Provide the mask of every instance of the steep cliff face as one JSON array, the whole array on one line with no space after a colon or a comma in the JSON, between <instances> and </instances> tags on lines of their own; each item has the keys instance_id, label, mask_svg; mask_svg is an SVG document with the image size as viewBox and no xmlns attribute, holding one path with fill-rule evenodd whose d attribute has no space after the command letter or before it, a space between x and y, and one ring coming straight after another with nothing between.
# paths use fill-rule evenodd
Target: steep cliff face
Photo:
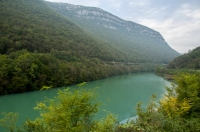
<instances>
[{"instance_id":1,"label":"steep cliff face","mask_svg":"<svg viewBox=\"0 0 200 132\"><path fill-rule=\"evenodd\" d=\"M151 29L147 27L130 21L126 21L103 10L99 8L92 7L88 7L63 3L56 3L46 2L47 5L60 14L66 17L87 31L92 35L102 41L108 42L112 46L119 48L119 53L122 53L129 61L134 62L162 62L166 63L179 55L179 53L172 49L166 42L160 33Z\"/></svg>"},{"instance_id":2,"label":"steep cliff face","mask_svg":"<svg viewBox=\"0 0 200 132\"><path fill-rule=\"evenodd\" d=\"M88 10L81 6L76 6L68 5L70 6L66 6L66 9L73 12L74 11L77 18L85 19L93 21L96 20L100 22L95 23L99 25L100 25L106 28L113 29L113 30L120 29L120 28L125 30L130 33L134 33L136 32L141 34L142 35L146 35L154 38L159 40L163 42L165 42L164 38L160 35L160 33L153 30L149 28L132 22L128 22L117 17L102 10L97 8L92 10Z\"/></svg>"},{"instance_id":3,"label":"steep cliff face","mask_svg":"<svg viewBox=\"0 0 200 132\"><path fill-rule=\"evenodd\" d=\"M112 30L123 29L127 31L129 33L134 33L136 32L141 34L142 35L150 36L150 37L154 38L163 42L165 42L164 38L162 37L160 33L142 25L132 22L123 20L99 8L87 7L81 6L79 5L65 4L65 6L61 6L64 4L59 3L60 7L56 9L59 10L67 10L69 14L70 13L74 15L74 17L76 17L80 19L83 19L93 21L98 21L96 24Z\"/></svg>"}]
</instances>

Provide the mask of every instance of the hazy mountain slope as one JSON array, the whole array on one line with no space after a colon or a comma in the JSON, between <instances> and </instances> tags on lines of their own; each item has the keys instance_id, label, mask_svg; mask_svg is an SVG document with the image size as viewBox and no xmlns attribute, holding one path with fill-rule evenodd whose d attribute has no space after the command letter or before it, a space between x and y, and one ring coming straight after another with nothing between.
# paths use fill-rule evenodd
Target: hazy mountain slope
<instances>
[{"instance_id":1,"label":"hazy mountain slope","mask_svg":"<svg viewBox=\"0 0 200 132\"><path fill-rule=\"evenodd\" d=\"M110 46L114 46L118 49L119 53L123 54L125 58L120 61L141 62L146 62L167 63L180 54L171 48L165 41L163 37L157 32L147 27L137 24L133 22L125 21L103 10L98 8L81 6L62 3L56 3L46 2L48 6L49 6L57 12L63 15L83 28L92 34L96 37L105 42L109 43Z\"/></svg>"},{"instance_id":2,"label":"hazy mountain slope","mask_svg":"<svg viewBox=\"0 0 200 132\"><path fill-rule=\"evenodd\" d=\"M168 64L168 68L175 69L200 69L200 47L198 47L196 48L190 52L181 56L180 56L176 58Z\"/></svg>"}]
</instances>

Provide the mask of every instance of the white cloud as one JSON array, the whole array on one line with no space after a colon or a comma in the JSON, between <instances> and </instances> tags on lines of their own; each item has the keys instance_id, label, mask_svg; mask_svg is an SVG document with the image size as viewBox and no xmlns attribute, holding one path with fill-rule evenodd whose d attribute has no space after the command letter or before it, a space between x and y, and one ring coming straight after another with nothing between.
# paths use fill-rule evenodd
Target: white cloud
<instances>
[{"instance_id":1,"label":"white cloud","mask_svg":"<svg viewBox=\"0 0 200 132\"><path fill-rule=\"evenodd\" d=\"M137 1L131 2L133 1L129 2L129 6L145 6L149 4L147 1L139 1L135 0Z\"/></svg>"},{"instance_id":2,"label":"white cloud","mask_svg":"<svg viewBox=\"0 0 200 132\"><path fill-rule=\"evenodd\" d=\"M117 10L119 10L121 7L122 1L120 0L107 0L108 3L110 7L112 7L116 9Z\"/></svg>"},{"instance_id":3,"label":"white cloud","mask_svg":"<svg viewBox=\"0 0 200 132\"><path fill-rule=\"evenodd\" d=\"M184 8L188 8L190 6L187 4L182 4L181 7Z\"/></svg>"},{"instance_id":4,"label":"white cloud","mask_svg":"<svg viewBox=\"0 0 200 132\"><path fill-rule=\"evenodd\" d=\"M171 14L166 17L160 17L159 19L159 16L164 14L169 7L169 6L162 7L156 8L150 8L145 10L141 16L133 15L134 16L127 18L129 19L136 22L149 27L161 33L170 46L176 50L181 53L186 52L190 49L194 49L196 47L200 45L199 41L200 39L199 35L200 33L200 9L193 9L193 7L187 4L183 4L173 11L171 9Z\"/></svg>"}]
</instances>

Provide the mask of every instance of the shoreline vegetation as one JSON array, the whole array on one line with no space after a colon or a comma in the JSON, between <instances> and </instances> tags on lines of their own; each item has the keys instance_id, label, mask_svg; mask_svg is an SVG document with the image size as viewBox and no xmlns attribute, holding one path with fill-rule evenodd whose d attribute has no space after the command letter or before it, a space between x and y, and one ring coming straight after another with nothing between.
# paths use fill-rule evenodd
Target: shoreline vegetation
<instances>
[{"instance_id":1,"label":"shoreline vegetation","mask_svg":"<svg viewBox=\"0 0 200 132\"><path fill-rule=\"evenodd\" d=\"M166 67L158 67L157 69L156 67L155 74L162 77L167 80L171 81L175 80L175 76L180 74L183 73L190 73L191 74L200 73L200 70L190 69L170 69Z\"/></svg>"},{"instance_id":2,"label":"shoreline vegetation","mask_svg":"<svg viewBox=\"0 0 200 132\"><path fill-rule=\"evenodd\" d=\"M96 101L96 93L93 91L89 91L81 89L71 92L67 89L61 90L59 91L57 96L52 99L47 99L44 101L37 103L35 109L40 111L40 116L34 120L27 119L21 126L16 126L17 119L18 115L17 113L3 113L4 117L0 119L0 126L5 128L9 131L15 132L24 132L28 131L37 132L69 131L76 131L74 132L83 131L112 132L142 132L151 131L158 132L162 131L169 132L173 131L176 132L184 131L188 131L198 132L200 129L200 103L199 105L200 97L200 74L183 73L175 77L176 86L167 87L167 92L162 99L157 102L156 100L156 96L152 94L149 104L146 108L142 108L142 102L138 103L136 107L137 113L138 116L136 120L132 120L123 124L119 124L117 120L117 115L113 115L112 113L108 113L106 117L102 119L98 120L93 120L94 115L97 113L100 103ZM78 85L81 86L85 84L85 83Z\"/></svg>"},{"instance_id":3,"label":"shoreline vegetation","mask_svg":"<svg viewBox=\"0 0 200 132\"><path fill-rule=\"evenodd\" d=\"M198 47L192 50L185 54L178 57L171 61L170 63L163 67L158 67L155 71L156 74L161 76L168 80L174 80L174 77L182 73L186 73L195 74L195 73L199 74L200 72L200 47Z\"/></svg>"},{"instance_id":4,"label":"shoreline vegetation","mask_svg":"<svg viewBox=\"0 0 200 132\"><path fill-rule=\"evenodd\" d=\"M136 64L132 63L114 62L115 61L109 62L104 62L97 58L87 59L82 58L77 61L71 61L61 60L55 57L56 56L51 54L37 53L32 53L25 50L14 52L8 55L0 55L0 74L1 72L0 81L0 95L26 92L40 90L43 86L54 87L58 87L69 86L69 85L101 79L113 76L137 72L147 72L152 71L161 64L144 63Z\"/></svg>"}]
</instances>

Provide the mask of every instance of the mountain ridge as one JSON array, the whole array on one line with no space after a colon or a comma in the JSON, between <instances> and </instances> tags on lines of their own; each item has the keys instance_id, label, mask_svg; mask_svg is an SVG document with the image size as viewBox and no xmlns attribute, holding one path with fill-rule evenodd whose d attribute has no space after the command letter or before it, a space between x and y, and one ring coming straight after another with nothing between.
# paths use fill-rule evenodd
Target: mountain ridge
<instances>
[{"instance_id":1,"label":"mountain ridge","mask_svg":"<svg viewBox=\"0 0 200 132\"><path fill-rule=\"evenodd\" d=\"M179 53L174 50L167 44L165 40L160 33L148 27L138 24L134 22L126 21L110 13L99 8L93 7L89 7L78 5L74 5L66 3L46 2L47 5L57 12L78 25L87 31L92 35L101 40L108 43L113 46L117 47L119 50L118 52L124 53L128 61L137 62L143 62L147 61L156 62L161 62L164 60L165 64L170 61L174 58L180 55ZM135 57L131 56L133 51ZM157 56L162 56L159 60ZM139 52L143 50L143 53ZM166 57L168 53L168 58ZM166 55L162 55L162 53ZM138 59L135 58L142 58Z\"/></svg>"},{"instance_id":2,"label":"mountain ridge","mask_svg":"<svg viewBox=\"0 0 200 132\"><path fill-rule=\"evenodd\" d=\"M175 56L168 57L169 54L162 51L167 49L161 45L161 47L154 49L158 42L152 39L140 38L141 36L137 34L134 36L129 36L121 30L121 32L114 32L108 28L95 25L89 21L85 21L85 27L65 17L47 6L47 3L42 0L1 0L0 3L0 79L0 94L8 94L39 90L44 86L53 87L59 87L105 78L116 75L138 72L153 71L157 66L167 62ZM96 28L90 28L100 32L94 32L94 35L87 27L89 23ZM147 40L150 45L142 45L141 41L146 44ZM133 43L131 37L134 37L137 41ZM127 40L123 41L125 37Z\"/></svg>"},{"instance_id":3,"label":"mountain ridge","mask_svg":"<svg viewBox=\"0 0 200 132\"><path fill-rule=\"evenodd\" d=\"M80 5L76 5L65 3L60 2L57 4L65 4L68 11L72 13L77 17L82 17L86 16L85 18L90 19L94 19L96 18L88 15L94 14L92 15L97 16L96 19L104 20L105 21L109 21L116 24L120 25L124 27L126 27L127 31L129 31L134 30L129 28L131 28L131 24L135 24L135 29L138 29L140 33L140 34L144 34L147 35L149 30L150 35L154 33L155 34L150 36L153 37L159 37L156 39L160 39L160 40L165 42L165 40L159 32L144 25L139 24L131 21L123 20L123 19L108 12L103 10L103 9L96 7L89 7ZM101 19L100 16L108 17L106 18ZM116 29L116 27L110 27L111 30L112 29ZM72 10L77 10L78 9L75 14ZM105 27L109 28L109 26L104 25L106 26ZM143 31L141 27L145 28ZM116 21L119 22L119 23L114 22ZM146 30L145 29L148 29L148 31ZM114 19L115 21L113 21ZM88 9L85 9L86 8ZM109 19L110 18L112 19Z\"/></svg>"}]
</instances>

